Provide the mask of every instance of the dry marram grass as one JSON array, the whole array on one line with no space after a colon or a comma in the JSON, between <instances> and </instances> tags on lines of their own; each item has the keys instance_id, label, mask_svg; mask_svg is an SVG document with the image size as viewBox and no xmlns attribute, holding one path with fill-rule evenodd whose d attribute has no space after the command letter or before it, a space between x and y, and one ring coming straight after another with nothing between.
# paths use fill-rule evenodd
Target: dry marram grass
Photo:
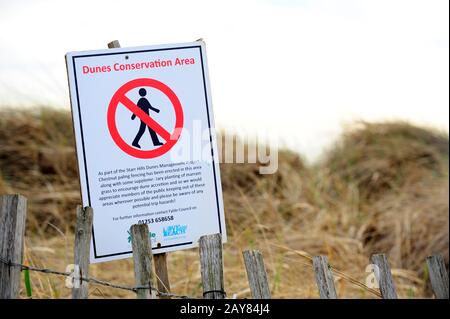
<instances>
[{"instance_id":1,"label":"dry marram grass","mask_svg":"<svg viewBox=\"0 0 450 319\"><path fill-rule=\"evenodd\" d=\"M310 255L326 254L335 270L337 294L341 297L376 298L377 291L371 291L362 285L367 275L365 271L370 254L377 252L387 252L393 270L394 278L401 297L431 297L425 265L425 256L436 253L443 254L448 266L449 231L448 188L448 135L403 123L394 122L375 124L361 123L348 128L338 144L329 149L320 161L313 165L306 165L300 156L288 150L280 151L278 173L271 175L259 175L257 164L221 164L221 169L229 243L224 248L225 286L229 296L236 294L238 298L250 297L241 251L245 249L259 249L263 253L274 298L318 298L311 266ZM75 207L80 203L79 188L71 120L69 112L48 108L24 112L14 109L3 109L0 114L0 193L20 193L29 198L29 210L27 222L25 258L29 264L63 270L72 260ZM169 254L169 272L173 293L201 296L199 260L197 250L188 250ZM131 259L91 265L91 275L110 281L133 285L133 271ZM62 277L31 273L33 298L60 298L71 296ZM134 297L134 293L91 285L90 294L92 298Z\"/></svg>"}]
</instances>

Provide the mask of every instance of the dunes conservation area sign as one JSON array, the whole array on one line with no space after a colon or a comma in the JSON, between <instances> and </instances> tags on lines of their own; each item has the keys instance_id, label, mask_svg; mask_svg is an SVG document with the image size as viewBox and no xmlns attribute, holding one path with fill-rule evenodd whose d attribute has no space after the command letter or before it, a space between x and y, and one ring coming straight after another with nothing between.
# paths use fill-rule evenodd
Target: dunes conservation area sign
<instances>
[{"instance_id":1,"label":"dunes conservation area sign","mask_svg":"<svg viewBox=\"0 0 450 319\"><path fill-rule=\"evenodd\" d=\"M130 227L134 224L148 224L153 252L158 253L190 248L197 246L199 237L206 234L221 233L224 242L226 235L217 146L213 131L214 127L205 45L201 40L197 42L157 46L100 50L67 53L66 58L83 206L92 206L94 211L91 251L91 262L98 262L130 257L132 253Z\"/></svg>"}]
</instances>

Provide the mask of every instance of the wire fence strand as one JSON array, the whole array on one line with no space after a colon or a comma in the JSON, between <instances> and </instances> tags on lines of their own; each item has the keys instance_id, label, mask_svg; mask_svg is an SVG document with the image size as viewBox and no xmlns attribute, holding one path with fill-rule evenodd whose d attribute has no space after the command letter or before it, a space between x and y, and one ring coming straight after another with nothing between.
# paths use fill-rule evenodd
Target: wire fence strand
<instances>
[{"instance_id":1,"label":"wire fence strand","mask_svg":"<svg viewBox=\"0 0 450 319\"><path fill-rule=\"evenodd\" d=\"M77 277L76 280L84 281L112 288L125 290L135 292L140 289L150 289L155 291L156 295L160 297L166 297L182 299L198 299L200 298L185 295L181 295L170 293L162 292L157 289L153 287L147 286L130 286L108 282L109 281L102 280L92 277ZM48 274L57 275L66 277L70 277L75 274L72 272L67 272L57 271L52 269L46 268L41 268L35 267L13 262L0 257L0 262L10 267L18 267L22 270L26 270Z\"/></svg>"}]
</instances>

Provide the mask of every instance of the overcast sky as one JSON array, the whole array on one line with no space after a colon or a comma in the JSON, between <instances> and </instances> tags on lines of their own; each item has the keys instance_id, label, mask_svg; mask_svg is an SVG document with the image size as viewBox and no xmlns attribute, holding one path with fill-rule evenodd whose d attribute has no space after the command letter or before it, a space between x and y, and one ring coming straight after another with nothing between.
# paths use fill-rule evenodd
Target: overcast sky
<instances>
[{"instance_id":1,"label":"overcast sky","mask_svg":"<svg viewBox=\"0 0 450 319\"><path fill-rule=\"evenodd\" d=\"M64 55L68 51L103 49L110 40L118 39L123 47L170 43L189 42L202 37L207 45L214 111L217 127L233 130L244 130L248 132L267 132L280 138L282 142L313 158L340 133L342 125L358 119L373 120L401 119L449 130L449 0L356 0L208 1L95 1L91 0L63 1L12 1L0 0L0 105L32 105L36 103L46 103L69 108L69 103Z\"/></svg>"}]
</instances>

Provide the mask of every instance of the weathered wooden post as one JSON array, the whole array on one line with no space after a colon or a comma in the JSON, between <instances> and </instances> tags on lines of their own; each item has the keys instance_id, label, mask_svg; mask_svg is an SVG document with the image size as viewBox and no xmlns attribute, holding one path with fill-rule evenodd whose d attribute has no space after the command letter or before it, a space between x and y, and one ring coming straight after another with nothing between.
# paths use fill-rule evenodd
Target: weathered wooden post
<instances>
[{"instance_id":1,"label":"weathered wooden post","mask_svg":"<svg viewBox=\"0 0 450 319\"><path fill-rule=\"evenodd\" d=\"M444 260L442 255L434 255L433 256L429 256L426 260L429 272L430 280L432 288L437 299L449 299L449 279Z\"/></svg>"},{"instance_id":2,"label":"weathered wooden post","mask_svg":"<svg viewBox=\"0 0 450 319\"><path fill-rule=\"evenodd\" d=\"M159 254L154 254L153 258L155 265L155 274L156 272L158 291L165 293L170 293L170 286L167 267L167 253L161 253ZM120 44L118 40L114 40L108 43L108 48L121 48ZM160 297L163 299L171 299L168 297Z\"/></svg>"},{"instance_id":3,"label":"weathered wooden post","mask_svg":"<svg viewBox=\"0 0 450 319\"><path fill-rule=\"evenodd\" d=\"M375 272L375 278L377 279L382 297L384 299L397 299L397 295L390 268L387 258L385 254L374 254L371 258L371 262L379 268Z\"/></svg>"},{"instance_id":4,"label":"weathered wooden post","mask_svg":"<svg viewBox=\"0 0 450 319\"><path fill-rule=\"evenodd\" d=\"M119 48L121 47L120 44L118 40L114 40L109 43L108 44L108 48Z\"/></svg>"},{"instance_id":5,"label":"weathered wooden post","mask_svg":"<svg viewBox=\"0 0 450 319\"><path fill-rule=\"evenodd\" d=\"M159 254L155 254L153 257L155 265L155 269L157 285L159 291L163 293L170 293L170 284L168 275L167 262L167 254L165 253L161 253ZM164 296L161 297L161 299L170 299L170 297Z\"/></svg>"},{"instance_id":6,"label":"weathered wooden post","mask_svg":"<svg viewBox=\"0 0 450 319\"><path fill-rule=\"evenodd\" d=\"M83 208L80 206L77 207L77 219L75 232L74 259L75 271L78 271L74 279L78 281L74 283L72 290L72 299L87 299L88 297L89 286L87 281L83 281L82 278L88 277L89 273L90 244L92 231L93 213L93 209L90 207Z\"/></svg>"},{"instance_id":7,"label":"weathered wooden post","mask_svg":"<svg viewBox=\"0 0 450 319\"><path fill-rule=\"evenodd\" d=\"M22 263L23 253L23 247L25 227L27 204L26 198L20 195L2 195L0 198L0 257L5 260L15 263ZM14 267L0 262L0 299L10 299L17 298L19 293L21 268L16 266Z\"/></svg>"},{"instance_id":8,"label":"weathered wooden post","mask_svg":"<svg viewBox=\"0 0 450 319\"><path fill-rule=\"evenodd\" d=\"M156 286L154 282L154 275L152 267L152 254L150 242L148 226L145 224L136 224L131 226L131 231L133 255L136 286L141 287L145 286L146 288L137 289L137 298L142 299L156 299L156 294L154 289Z\"/></svg>"},{"instance_id":9,"label":"weathered wooden post","mask_svg":"<svg viewBox=\"0 0 450 319\"><path fill-rule=\"evenodd\" d=\"M168 275L167 266L166 253L162 253L160 254L156 254L152 257L155 263L155 274L156 272L158 290L161 292L168 293L170 292L170 287ZM121 48L120 44L118 40L115 40L108 43L108 48Z\"/></svg>"},{"instance_id":10,"label":"weathered wooden post","mask_svg":"<svg viewBox=\"0 0 450 319\"><path fill-rule=\"evenodd\" d=\"M313 268L318 289L319 293L321 299L337 299L337 295L334 283L334 278L328 260L326 256L313 256Z\"/></svg>"},{"instance_id":11,"label":"weathered wooden post","mask_svg":"<svg viewBox=\"0 0 450 319\"><path fill-rule=\"evenodd\" d=\"M222 242L221 234L214 234L212 235L207 235L200 237L199 244L199 248L201 269L201 273L203 288L203 297L206 299L224 299L225 297L223 271Z\"/></svg>"},{"instance_id":12,"label":"weathered wooden post","mask_svg":"<svg viewBox=\"0 0 450 319\"><path fill-rule=\"evenodd\" d=\"M255 299L270 299L271 297L270 289L267 276L262 254L256 250L248 250L243 252L243 256L252 297Z\"/></svg>"}]
</instances>

